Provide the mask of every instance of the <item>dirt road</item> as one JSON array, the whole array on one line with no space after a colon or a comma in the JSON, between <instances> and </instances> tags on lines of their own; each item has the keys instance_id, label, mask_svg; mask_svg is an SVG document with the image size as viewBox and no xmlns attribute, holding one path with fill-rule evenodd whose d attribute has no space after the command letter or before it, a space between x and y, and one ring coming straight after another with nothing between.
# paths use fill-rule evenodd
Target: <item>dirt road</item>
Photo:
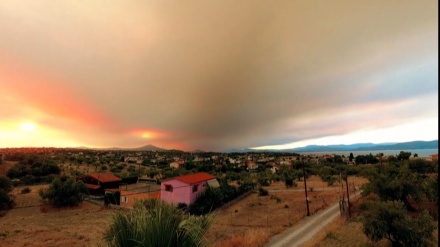
<instances>
[{"instance_id":1,"label":"dirt road","mask_svg":"<svg viewBox=\"0 0 440 247\"><path fill-rule=\"evenodd\" d=\"M315 214L305 218L302 220L292 228L282 233L271 238L269 242L264 247L298 247L310 240L323 228L333 221L337 217L341 217L339 203L337 203ZM350 200L355 200L360 193L360 191L350 196Z\"/></svg>"}]
</instances>

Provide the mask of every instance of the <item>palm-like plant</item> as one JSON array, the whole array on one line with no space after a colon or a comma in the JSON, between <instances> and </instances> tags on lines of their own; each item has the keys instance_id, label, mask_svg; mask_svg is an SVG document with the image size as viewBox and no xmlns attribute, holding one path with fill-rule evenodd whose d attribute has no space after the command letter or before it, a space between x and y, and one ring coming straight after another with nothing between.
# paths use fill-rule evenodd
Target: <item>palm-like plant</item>
<instances>
[{"instance_id":1,"label":"palm-like plant","mask_svg":"<svg viewBox=\"0 0 440 247\"><path fill-rule=\"evenodd\" d=\"M160 247L164 246L175 247L183 247L206 246L203 236L210 226L212 221L212 215L206 216L190 216L174 206L152 198L151 200L139 201L134 205L134 209L127 213L123 213L119 212L114 214L112 222L104 237L107 246L115 247L132 246L145 246Z\"/></svg>"}]
</instances>

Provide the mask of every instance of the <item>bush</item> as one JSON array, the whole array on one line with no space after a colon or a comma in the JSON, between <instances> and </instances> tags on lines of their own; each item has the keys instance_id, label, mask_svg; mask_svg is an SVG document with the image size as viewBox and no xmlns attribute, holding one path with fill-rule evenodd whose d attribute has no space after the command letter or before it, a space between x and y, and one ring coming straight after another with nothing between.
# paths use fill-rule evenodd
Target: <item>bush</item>
<instances>
[{"instance_id":1,"label":"bush","mask_svg":"<svg viewBox=\"0 0 440 247\"><path fill-rule=\"evenodd\" d=\"M13 186L12 182L11 181L8 177L2 176L0 176L0 188L4 190L6 192L10 192L12 190Z\"/></svg>"},{"instance_id":2,"label":"bush","mask_svg":"<svg viewBox=\"0 0 440 247\"><path fill-rule=\"evenodd\" d=\"M51 184L47 190L40 190L39 194L43 200L48 202L56 207L67 206L75 206L82 202L84 198L84 195L88 194L88 189L82 181L76 181L72 178L68 177L63 177L60 179L57 178L53 180Z\"/></svg>"},{"instance_id":3,"label":"bush","mask_svg":"<svg viewBox=\"0 0 440 247\"><path fill-rule=\"evenodd\" d=\"M31 191L29 187L27 187L21 190L21 194L26 194L31 192L29 191Z\"/></svg>"},{"instance_id":4,"label":"bush","mask_svg":"<svg viewBox=\"0 0 440 247\"><path fill-rule=\"evenodd\" d=\"M212 221L212 216L190 216L186 214L172 205L155 199L144 201L139 201L135 203L133 210L126 213L120 212L114 214L113 219L108 230L105 232L104 239L108 247L117 246L173 246L188 247L207 246L203 237L205 233L209 228Z\"/></svg>"},{"instance_id":5,"label":"bush","mask_svg":"<svg viewBox=\"0 0 440 247\"><path fill-rule=\"evenodd\" d=\"M5 209L7 209L11 207L12 205L12 201L7 192L4 190L0 188L0 210Z\"/></svg>"},{"instance_id":6,"label":"bush","mask_svg":"<svg viewBox=\"0 0 440 247\"><path fill-rule=\"evenodd\" d=\"M188 205L185 203L178 203L177 206L178 209L185 211L188 209Z\"/></svg>"},{"instance_id":7,"label":"bush","mask_svg":"<svg viewBox=\"0 0 440 247\"><path fill-rule=\"evenodd\" d=\"M259 195L262 196L267 196L268 195L268 191L266 189L262 188L260 188L259 191Z\"/></svg>"}]
</instances>

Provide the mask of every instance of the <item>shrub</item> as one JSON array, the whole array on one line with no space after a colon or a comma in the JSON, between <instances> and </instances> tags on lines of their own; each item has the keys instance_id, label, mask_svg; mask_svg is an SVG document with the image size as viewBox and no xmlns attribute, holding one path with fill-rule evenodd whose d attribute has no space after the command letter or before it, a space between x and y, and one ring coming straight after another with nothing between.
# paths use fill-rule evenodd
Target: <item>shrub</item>
<instances>
[{"instance_id":1,"label":"shrub","mask_svg":"<svg viewBox=\"0 0 440 247\"><path fill-rule=\"evenodd\" d=\"M0 176L0 188L4 190L6 192L10 192L12 190L13 186L12 182L11 181L8 177L2 176Z\"/></svg>"},{"instance_id":2,"label":"shrub","mask_svg":"<svg viewBox=\"0 0 440 247\"><path fill-rule=\"evenodd\" d=\"M265 189L261 187L260 189L259 187L259 195L262 196L267 196L268 195L268 191Z\"/></svg>"},{"instance_id":3,"label":"shrub","mask_svg":"<svg viewBox=\"0 0 440 247\"><path fill-rule=\"evenodd\" d=\"M31 191L29 187L27 187L21 190L21 194L31 193L29 192Z\"/></svg>"},{"instance_id":4,"label":"shrub","mask_svg":"<svg viewBox=\"0 0 440 247\"><path fill-rule=\"evenodd\" d=\"M75 206L82 202L84 198L84 195L88 194L88 189L82 181L76 181L72 178L68 177L63 177L60 179L57 178L53 180L51 184L47 190L40 190L39 194L43 200L48 202L56 207L67 206Z\"/></svg>"},{"instance_id":5,"label":"shrub","mask_svg":"<svg viewBox=\"0 0 440 247\"><path fill-rule=\"evenodd\" d=\"M188 205L185 203L178 203L177 206L177 208L182 210L185 211L188 209Z\"/></svg>"},{"instance_id":6,"label":"shrub","mask_svg":"<svg viewBox=\"0 0 440 247\"><path fill-rule=\"evenodd\" d=\"M294 186L294 180L291 178L285 178L285 184L286 188L290 188Z\"/></svg>"},{"instance_id":7,"label":"shrub","mask_svg":"<svg viewBox=\"0 0 440 247\"><path fill-rule=\"evenodd\" d=\"M0 210L10 208L12 205L12 199L11 199L6 191L0 188Z\"/></svg>"},{"instance_id":8,"label":"shrub","mask_svg":"<svg viewBox=\"0 0 440 247\"><path fill-rule=\"evenodd\" d=\"M109 228L105 233L104 240L108 246L171 246L188 247L207 246L203 237L210 226L212 221L212 216L190 216L186 214L172 205L155 199L151 199L146 201L139 201L135 203L133 210L126 213L122 212L117 212L114 216Z\"/></svg>"}]
</instances>

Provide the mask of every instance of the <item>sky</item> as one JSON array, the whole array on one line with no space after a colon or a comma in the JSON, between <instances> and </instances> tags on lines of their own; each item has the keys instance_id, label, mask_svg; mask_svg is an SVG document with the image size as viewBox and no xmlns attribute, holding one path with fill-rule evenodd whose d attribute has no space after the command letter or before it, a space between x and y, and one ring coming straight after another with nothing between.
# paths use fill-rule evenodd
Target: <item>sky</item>
<instances>
[{"instance_id":1,"label":"sky","mask_svg":"<svg viewBox=\"0 0 440 247\"><path fill-rule=\"evenodd\" d=\"M438 0L363 0L359 1L345 0L263 1L259 0L223 1L155 1L145 0L122 1L102 0L90 1L46 0L26 1L0 1L0 147L91 147L100 148L117 147L132 148L149 144L166 149L223 151L235 148L284 149L312 145L397 142L438 139Z\"/></svg>"}]
</instances>

